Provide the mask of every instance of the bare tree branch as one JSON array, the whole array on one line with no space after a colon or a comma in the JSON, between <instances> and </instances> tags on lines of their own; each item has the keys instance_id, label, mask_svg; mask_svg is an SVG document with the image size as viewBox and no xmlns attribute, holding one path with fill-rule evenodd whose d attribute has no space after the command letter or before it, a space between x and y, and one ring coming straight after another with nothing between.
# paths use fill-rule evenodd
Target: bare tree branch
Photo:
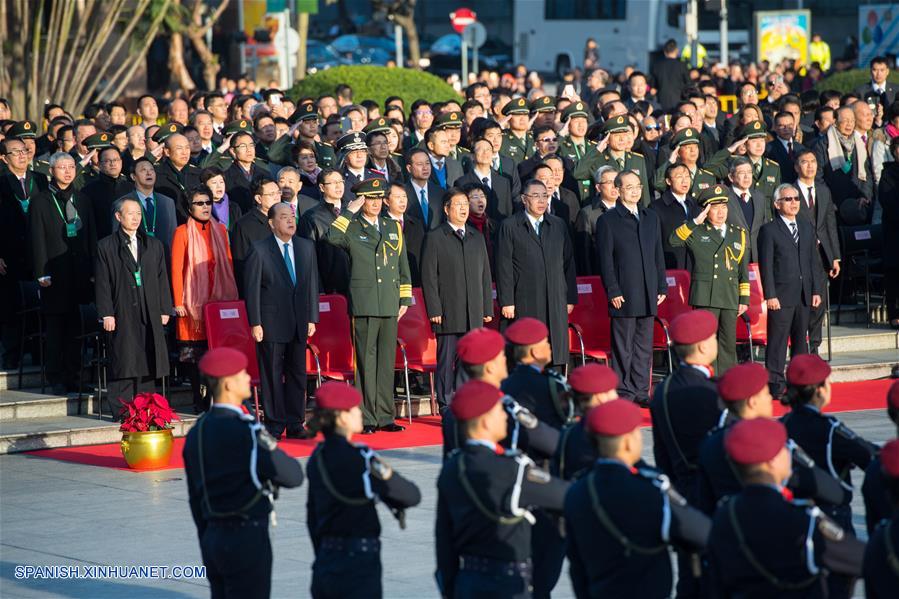
<instances>
[{"instance_id":1,"label":"bare tree branch","mask_svg":"<svg viewBox=\"0 0 899 599\"><path fill-rule=\"evenodd\" d=\"M140 51L134 54L131 58L131 64L124 62L119 68L110 78L109 83L104 93L107 100L112 100L118 97L132 78L134 73L145 57L153 40L161 28L171 2L171 0L165 0L164 4L151 25L145 37L141 42L140 47ZM110 88L114 90L112 93L108 93Z\"/></svg>"}]
</instances>

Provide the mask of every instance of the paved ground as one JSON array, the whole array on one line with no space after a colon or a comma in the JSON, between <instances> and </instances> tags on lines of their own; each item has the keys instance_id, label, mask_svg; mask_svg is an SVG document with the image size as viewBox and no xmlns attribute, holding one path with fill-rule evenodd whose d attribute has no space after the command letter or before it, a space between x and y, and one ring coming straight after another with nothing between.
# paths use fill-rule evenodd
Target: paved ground
<instances>
[{"instance_id":1,"label":"paved ground","mask_svg":"<svg viewBox=\"0 0 899 599\"><path fill-rule=\"evenodd\" d=\"M9 598L65 597L98 599L123 597L165 599L209 596L205 580L108 579L104 580L20 580L16 578L17 565L91 566L102 565L133 566L201 566L194 525L190 517L182 471L141 474L33 458L21 454L0 457L0 597ZM434 552L432 539L436 499L435 482L440 463L439 447L386 451L384 457L422 488L422 506L407 513L408 528L402 532L388 512L381 508L385 597L415 598L437 596L433 582ZM278 504L278 526L273 533L274 562L273 591L274 598L307 596L311 575L312 552L305 525L305 488L284 492ZM859 433L878 443L889 439L895 432L881 410L841 414L844 421ZM856 530L864 536L861 498L857 494L854 504ZM553 597L572 597L566 569ZM651 457L650 435L646 434L646 455ZM855 596L864 597L860 584ZM861 478L855 477L856 488Z\"/></svg>"}]
</instances>

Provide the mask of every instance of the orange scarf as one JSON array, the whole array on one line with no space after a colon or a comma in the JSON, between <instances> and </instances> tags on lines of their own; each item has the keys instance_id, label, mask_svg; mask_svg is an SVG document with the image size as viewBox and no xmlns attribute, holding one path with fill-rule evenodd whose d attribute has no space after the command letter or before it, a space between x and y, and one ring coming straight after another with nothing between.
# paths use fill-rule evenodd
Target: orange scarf
<instances>
[{"instance_id":1,"label":"orange scarf","mask_svg":"<svg viewBox=\"0 0 899 599\"><path fill-rule=\"evenodd\" d=\"M223 228L213 220L208 221L212 252L210 257L201 229L202 223L190 217L187 224L187 253L188 265L185 276L185 306L191 318L198 323L203 321L203 308L206 303L213 301L234 300L238 297L234 275L228 257L227 242ZM210 271L208 263L211 259L214 263L213 278L211 288L209 278Z\"/></svg>"}]
</instances>

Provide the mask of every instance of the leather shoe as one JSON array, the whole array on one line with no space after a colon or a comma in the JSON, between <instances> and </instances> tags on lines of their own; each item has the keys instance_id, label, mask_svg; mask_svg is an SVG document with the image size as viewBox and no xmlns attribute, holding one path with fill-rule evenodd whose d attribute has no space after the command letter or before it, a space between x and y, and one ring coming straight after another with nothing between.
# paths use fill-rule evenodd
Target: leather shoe
<instances>
[{"instance_id":1,"label":"leather shoe","mask_svg":"<svg viewBox=\"0 0 899 599\"><path fill-rule=\"evenodd\" d=\"M308 439L312 436L309 431L304 428L293 430L294 431L288 430L286 433L286 439Z\"/></svg>"},{"instance_id":2,"label":"leather shoe","mask_svg":"<svg viewBox=\"0 0 899 599\"><path fill-rule=\"evenodd\" d=\"M368 434L373 434L377 431L377 427L371 425L367 425L365 426L364 426L361 434L370 435Z\"/></svg>"},{"instance_id":3,"label":"leather shoe","mask_svg":"<svg viewBox=\"0 0 899 599\"><path fill-rule=\"evenodd\" d=\"M381 426L378 430L386 432L400 432L405 430L404 426L396 424L397 423L392 423L392 424Z\"/></svg>"}]
</instances>

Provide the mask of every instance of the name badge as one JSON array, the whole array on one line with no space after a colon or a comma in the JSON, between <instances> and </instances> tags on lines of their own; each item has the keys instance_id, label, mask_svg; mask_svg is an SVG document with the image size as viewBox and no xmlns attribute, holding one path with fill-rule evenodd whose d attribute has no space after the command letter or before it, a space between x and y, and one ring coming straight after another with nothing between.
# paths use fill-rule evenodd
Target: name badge
<instances>
[{"instance_id":1,"label":"name badge","mask_svg":"<svg viewBox=\"0 0 899 599\"><path fill-rule=\"evenodd\" d=\"M399 238L398 237L397 234L393 233L390 233L388 236L390 240L395 241Z\"/></svg>"},{"instance_id":2,"label":"name badge","mask_svg":"<svg viewBox=\"0 0 899 599\"><path fill-rule=\"evenodd\" d=\"M133 272L137 288L142 286L142 281L141 272L139 268L138 270Z\"/></svg>"},{"instance_id":3,"label":"name badge","mask_svg":"<svg viewBox=\"0 0 899 599\"><path fill-rule=\"evenodd\" d=\"M699 189L702 190L709 188L709 184L707 183L699 183L698 186Z\"/></svg>"},{"instance_id":4,"label":"name badge","mask_svg":"<svg viewBox=\"0 0 899 599\"><path fill-rule=\"evenodd\" d=\"M742 246L741 243L737 242L736 242L733 244L735 249L739 251L740 250L742 250Z\"/></svg>"},{"instance_id":5,"label":"name badge","mask_svg":"<svg viewBox=\"0 0 899 599\"><path fill-rule=\"evenodd\" d=\"M68 238L72 238L77 237L77 228L76 223L66 223L66 234Z\"/></svg>"}]
</instances>

